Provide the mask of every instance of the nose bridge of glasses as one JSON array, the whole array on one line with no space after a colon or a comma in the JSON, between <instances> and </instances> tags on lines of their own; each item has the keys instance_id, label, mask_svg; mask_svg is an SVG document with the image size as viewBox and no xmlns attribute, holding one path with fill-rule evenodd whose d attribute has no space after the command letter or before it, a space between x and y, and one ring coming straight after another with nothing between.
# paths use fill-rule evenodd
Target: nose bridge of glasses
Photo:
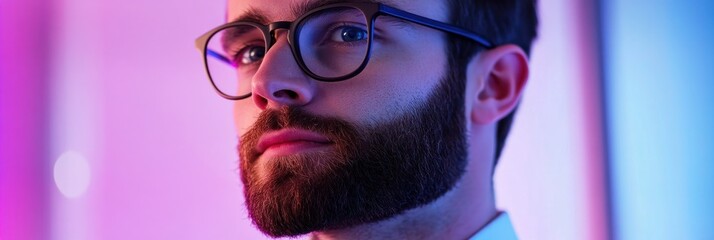
<instances>
[{"instance_id":1,"label":"nose bridge of glasses","mask_svg":"<svg viewBox=\"0 0 714 240\"><path fill-rule=\"evenodd\" d=\"M291 26L292 23L287 21L277 21L279 22L274 22L269 24L268 26L270 38L270 43L268 47L268 49L272 47L276 42L277 38L276 31L280 29L282 29L289 30Z\"/></svg>"}]
</instances>

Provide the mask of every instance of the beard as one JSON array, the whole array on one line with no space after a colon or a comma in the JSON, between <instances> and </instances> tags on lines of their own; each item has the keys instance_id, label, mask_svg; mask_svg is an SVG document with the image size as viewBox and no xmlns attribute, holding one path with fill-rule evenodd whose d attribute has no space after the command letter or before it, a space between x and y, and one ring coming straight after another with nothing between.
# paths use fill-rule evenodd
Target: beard
<instances>
[{"instance_id":1,"label":"beard","mask_svg":"<svg viewBox=\"0 0 714 240\"><path fill-rule=\"evenodd\" d=\"M244 185L244 195L250 217L259 230L272 237L296 236L315 231L339 229L387 219L411 209L431 203L453 188L465 170L467 152L464 107L464 82L456 80L450 75L442 80L425 101L388 121L364 126L360 126L338 118L317 116L295 107L287 107L263 111L252 128L241 137L239 146L241 179ZM327 150L296 154L259 160L260 153L256 151L257 142L263 134L284 128L295 128L309 130L326 136L332 144Z\"/></svg>"}]
</instances>

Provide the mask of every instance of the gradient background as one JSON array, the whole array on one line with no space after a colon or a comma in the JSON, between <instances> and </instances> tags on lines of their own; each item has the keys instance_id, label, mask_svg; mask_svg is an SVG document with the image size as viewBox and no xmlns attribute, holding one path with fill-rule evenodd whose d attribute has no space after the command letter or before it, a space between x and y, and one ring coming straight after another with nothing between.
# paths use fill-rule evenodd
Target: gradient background
<instances>
[{"instance_id":1,"label":"gradient background","mask_svg":"<svg viewBox=\"0 0 714 240\"><path fill-rule=\"evenodd\" d=\"M242 191L237 171L231 104L214 93L205 77L199 52L193 47L194 37L223 22L224 1L184 1L0 0L0 239L264 239L250 224L243 206ZM514 128L495 177L498 206L509 211L519 236L524 239L714 239L714 106L714 77L714 1L634 0L540 0L539 12L541 20L540 35L532 54L532 74Z\"/></svg>"}]
</instances>

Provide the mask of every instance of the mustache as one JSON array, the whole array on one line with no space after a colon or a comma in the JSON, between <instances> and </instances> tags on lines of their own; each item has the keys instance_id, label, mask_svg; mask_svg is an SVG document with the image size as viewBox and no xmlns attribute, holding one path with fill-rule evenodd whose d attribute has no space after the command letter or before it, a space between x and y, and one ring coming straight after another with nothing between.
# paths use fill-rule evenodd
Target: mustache
<instances>
[{"instance_id":1,"label":"mustache","mask_svg":"<svg viewBox=\"0 0 714 240\"><path fill-rule=\"evenodd\" d=\"M312 114L300 108L289 106L284 106L277 109L269 109L260 113L257 120L251 128L245 135L255 132L266 133L264 132L277 130L285 128L300 128L318 132L324 130L324 125L335 124L345 124L344 120L328 117L323 117Z\"/></svg>"},{"instance_id":2,"label":"mustache","mask_svg":"<svg viewBox=\"0 0 714 240\"><path fill-rule=\"evenodd\" d=\"M308 112L300 108L288 106L285 106L278 109L271 109L261 112L253 125L246 133L242 135L240 140L259 137L267 132L274 131L286 128L295 128L307 130L319 133L325 135L334 135L339 132L338 129L344 128L357 129L354 125L344 120L334 117L329 117L319 116Z\"/></svg>"}]
</instances>

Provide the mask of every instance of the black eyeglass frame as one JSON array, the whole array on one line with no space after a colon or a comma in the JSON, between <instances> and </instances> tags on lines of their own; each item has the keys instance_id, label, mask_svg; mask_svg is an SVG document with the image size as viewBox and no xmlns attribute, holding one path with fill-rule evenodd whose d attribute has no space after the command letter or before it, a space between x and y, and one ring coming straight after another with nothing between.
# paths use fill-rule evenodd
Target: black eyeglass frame
<instances>
[{"instance_id":1,"label":"black eyeglass frame","mask_svg":"<svg viewBox=\"0 0 714 240\"><path fill-rule=\"evenodd\" d=\"M240 100L250 97L252 93L236 96L229 95L221 91L212 79L208 64L208 59L209 55L231 64L231 61L208 48L208 42L214 35L222 30L233 27L243 25L249 25L261 30L264 36L265 42L265 54L275 44L276 40L273 34L276 29L289 29L287 39L293 55L302 71L312 78L316 80L327 82L333 82L346 80L356 76L363 71L370 59L374 28L374 23L377 17L382 15L394 17L403 20L463 37L474 41L488 49L493 47L492 43L485 38L476 33L457 26L421 16L380 3L356 3L341 3L329 4L312 10L304 14L294 21L280 21L271 23L267 25L247 21L226 23L208 31L196 39L195 43L197 48L203 53L204 66L209 79L215 89L221 96L230 100ZM330 78L317 75L308 68L303 59L300 50L299 44L292 44L297 42L299 31L298 27L300 27L302 22L313 14L319 12L332 8L348 7L355 8L362 11L367 20L368 38L366 57L357 69L343 76Z\"/></svg>"}]
</instances>

